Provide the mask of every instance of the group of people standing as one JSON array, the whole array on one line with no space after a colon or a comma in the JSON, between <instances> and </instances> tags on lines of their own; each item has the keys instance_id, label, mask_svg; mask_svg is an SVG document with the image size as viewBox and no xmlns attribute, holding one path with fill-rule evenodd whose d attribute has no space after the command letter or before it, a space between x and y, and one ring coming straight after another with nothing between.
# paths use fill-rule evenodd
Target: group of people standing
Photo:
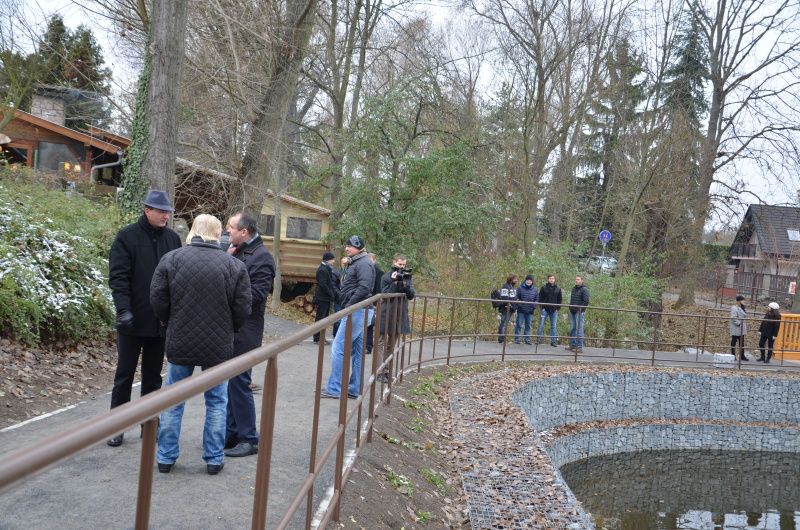
<instances>
[{"instance_id":1,"label":"group of people standing","mask_svg":"<svg viewBox=\"0 0 800 530\"><path fill-rule=\"evenodd\" d=\"M554 274L547 275L547 283L537 290L533 275L528 274L519 288L517 287L518 275L512 272L500 290L497 306L499 313L498 342L504 343L508 325L516 314L514 333L514 344L520 344L522 339L526 344L531 345L532 341L530 332L532 317L537 307L541 308L537 333L537 344L542 344L545 324L549 319L550 345L554 347L558 345L557 323L559 310L563 304L562 291ZM568 306L571 326L569 334L569 343L566 348L581 354L584 343L585 314L590 298L589 291L580 274L575 277L575 285L572 289Z\"/></svg>"},{"instance_id":2,"label":"group of people standing","mask_svg":"<svg viewBox=\"0 0 800 530\"><path fill-rule=\"evenodd\" d=\"M197 216L183 246L178 235L167 226L173 207L165 191L150 190L144 202L143 214L136 222L121 229L114 240L109 255L109 283L115 304L118 360L111 400L111 409L130 401L132 384L140 355L142 359L142 395L158 390L162 385L161 371L165 354L167 358L166 386L171 385L191 376L197 366L205 370L260 346L262 342L265 304L272 287L275 271L274 258L264 246L254 217L246 212L238 212L227 220L228 243L221 245L222 222L208 213ZM206 411L203 439L203 457L210 475L218 474L224 466L224 456L243 457L257 453L259 436L249 370L204 392ZM159 418L157 462L160 473L169 473L179 456L179 438L184 407L183 403L163 412ZM108 446L119 447L125 438L122 433L107 441Z\"/></svg>"},{"instance_id":3,"label":"group of people standing","mask_svg":"<svg viewBox=\"0 0 800 530\"><path fill-rule=\"evenodd\" d=\"M769 363L773 355L774 346L779 332L781 315L779 303L771 302L759 326L759 339L758 348L760 352L759 362ZM731 353L736 358L738 345L739 354L738 358L742 361L748 361L744 351L744 339L747 333L747 309L744 303L745 297L737 294L735 304L731 307L729 324L731 339Z\"/></svg>"},{"instance_id":4,"label":"group of people standing","mask_svg":"<svg viewBox=\"0 0 800 530\"><path fill-rule=\"evenodd\" d=\"M333 326L332 370L320 396L327 398L339 398L342 392L341 384L344 356L346 327L348 320L352 322L350 375L347 388L348 397L354 399L361 394L361 370L363 349L368 354L375 350L378 356L378 366L382 365L393 350L398 336L410 332L410 324L407 301L415 297L412 279L405 275L407 259L401 252L394 255L391 270L385 273L378 267L376 254L366 252L364 240L359 236L351 236L344 245L346 257L342 258L340 271L333 268L335 257L332 253L326 252L317 271L317 290L314 297L316 308L316 322L328 317L332 306L335 311L346 309L380 293L401 293L405 295L382 303L378 329L375 331L375 306L357 310L344 317ZM385 381L389 379L388 366L377 376ZM315 343L323 340L318 332L312 337ZM364 337L364 320L367 319L367 336Z\"/></svg>"}]
</instances>

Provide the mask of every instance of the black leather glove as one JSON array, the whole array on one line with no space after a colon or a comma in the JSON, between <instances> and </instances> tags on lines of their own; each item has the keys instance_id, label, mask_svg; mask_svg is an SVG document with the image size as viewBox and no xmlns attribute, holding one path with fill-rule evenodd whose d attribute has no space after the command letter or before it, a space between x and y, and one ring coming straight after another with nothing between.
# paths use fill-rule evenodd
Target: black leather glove
<instances>
[{"instance_id":1,"label":"black leather glove","mask_svg":"<svg viewBox=\"0 0 800 530\"><path fill-rule=\"evenodd\" d=\"M122 331L130 330L133 326L134 316L130 310L126 309L121 309L123 310L118 311L116 317L116 329Z\"/></svg>"}]
</instances>

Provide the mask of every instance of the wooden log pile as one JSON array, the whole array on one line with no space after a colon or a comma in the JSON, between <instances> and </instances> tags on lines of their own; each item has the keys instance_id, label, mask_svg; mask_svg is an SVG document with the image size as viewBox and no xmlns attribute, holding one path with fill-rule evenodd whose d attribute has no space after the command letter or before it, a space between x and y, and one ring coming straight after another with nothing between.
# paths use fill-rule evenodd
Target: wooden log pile
<instances>
[{"instance_id":1,"label":"wooden log pile","mask_svg":"<svg viewBox=\"0 0 800 530\"><path fill-rule=\"evenodd\" d=\"M305 295L296 297L293 303L298 307L304 310L309 315L315 316L315 306L313 303L313 294L310 293Z\"/></svg>"}]
</instances>

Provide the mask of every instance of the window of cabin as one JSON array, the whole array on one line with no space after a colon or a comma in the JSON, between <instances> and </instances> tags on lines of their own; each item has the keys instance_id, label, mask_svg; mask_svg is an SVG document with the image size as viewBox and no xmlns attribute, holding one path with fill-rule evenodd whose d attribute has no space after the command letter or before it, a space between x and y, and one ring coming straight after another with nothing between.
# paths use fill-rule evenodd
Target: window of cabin
<instances>
[{"instance_id":1,"label":"window of cabin","mask_svg":"<svg viewBox=\"0 0 800 530\"><path fill-rule=\"evenodd\" d=\"M75 146L75 150L65 144L46 142L39 142L39 164L38 168L53 171L62 171L80 173L81 158L85 158L85 150L83 146Z\"/></svg>"},{"instance_id":2,"label":"window of cabin","mask_svg":"<svg viewBox=\"0 0 800 530\"><path fill-rule=\"evenodd\" d=\"M800 230L792 229L787 229L787 235L789 240L792 241L800 241Z\"/></svg>"},{"instance_id":3,"label":"window of cabin","mask_svg":"<svg viewBox=\"0 0 800 530\"><path fill-rule=\"evenodd\" d=\"M274 215L266 215L262 214L258 216L258 228L261 234L270 237L272 237L274 233L275 219Z\"/></svg>"},{"instance_id":4,"label":"window of cabin","mask_svg":"<svg viewBox=\"0 0 800 530\"><path fill-rule=\"evenodd\" d=\"M321 233L322 221L311 219L295 217L289 217L288 219L286 231L286 237L291 238L313 240L317 241L321 240Z\"/></svg>"}]
</instances>

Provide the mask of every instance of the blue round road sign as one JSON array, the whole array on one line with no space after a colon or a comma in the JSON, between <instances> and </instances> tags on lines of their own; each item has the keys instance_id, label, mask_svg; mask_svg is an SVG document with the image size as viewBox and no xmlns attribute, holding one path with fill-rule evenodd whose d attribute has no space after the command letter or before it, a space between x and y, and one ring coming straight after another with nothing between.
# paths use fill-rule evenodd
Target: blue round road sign
<instances>
[{"instance_id":1,"label":"blue round road sign","mask_svg":"<svg viewBox=\"0 0 800 530\"><path fill-rule=\"evenodd\" d=\"M606 244L612 239L612 235L610 231L604 229L599 233L599 237L600 241L604 244Z\"/></svg>"}]
</instances>

